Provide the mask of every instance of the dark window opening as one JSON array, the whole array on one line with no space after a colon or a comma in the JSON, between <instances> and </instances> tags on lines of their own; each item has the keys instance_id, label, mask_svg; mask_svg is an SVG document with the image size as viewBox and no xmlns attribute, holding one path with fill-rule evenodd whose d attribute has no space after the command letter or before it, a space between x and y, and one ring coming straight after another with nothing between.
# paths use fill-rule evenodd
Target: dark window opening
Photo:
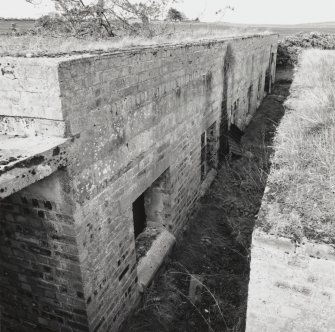
<instances>
[{"instance_id":1,"label":"dark window opening","mask_svg":"<svg viewBox=\"0 0 335 332\"><path fill-rule=\"evenodd\" d=\"M162 173L159 178L155 180L152 184L145 192L145 210L147 218L147 225L160 225L165 227L169 224L171 214L170 211L171 207L170 196L171 192L170 185L170 174L169 169Z\"/></svg>"},{"instance_id":2,"label":"dark window opening","mask_svg":"<svg viewBox=\"0 0 335 332\"><path fill-rule=\"evenodd\" d=\"M260 74L258 81L257 97L257 98L258 103L261 99L262 95L262 88L263 78L263 74ZM260 104L257 104L257 108L259 105Z\"/></svg>"},{"instance_id":3,"label":"dark window opening","mask_svg":"<svg viewBox=\"0 0 335 332\"><path fill-rule=\"evenodd\" d=\"M273 82L272 81L272 74L274 59L274 54L272 51L270 55L269 66L266 71L265 80L264 90L266 93L270 93L271 91L271 87Z\"/></svg>"},{"instance_id":4,"label":"dark window opening","mask_svg":"<svg viewBox=\"0 0 335 332\"><path fill-rule=\"evenodd\" d=\"M133 217L134 229L135 239L143 232L146 226L146 222L145 203L145 193L142 193L133 203L132 207L133 213Z\"/></svg>"},{"instance_id":5,"label":"dark window opening","mask_svg":"<svg viewBox=\"0 0 335 332\"><path fill-rule=\"evenodd\" d=\"M271 67L273 65L274 61L274 53L271 53Z\"/></svg>"},{"instance_id":6,"label":"dark window opening","mask_svg":"<svg viewBox=\"0 0 335 332\"><path fill-rule=\"evenodd\" d=\"M273 53L271 53L271 58L270 73L270 80L269 82L270 88L271 90L274 84L274 82L272 76L272 75L274 68L273 69L275 58L275 54ZM270 90L269 92L271 92Z\"/></svg>"},{"instance_id":7,"label":"dark window opening","mask_svg":"<svg viewBox=\"0 0 335 332\"><path fill-rule=\"evenodd\" d=\"M239 106L239 97L234 103L232 107L231 122L232 123L236 123L237 121Z\"/></svg>"},{"instance_id":8,"label":"dark window opening","mask_svg":"<svg viewBox=\"0 0 335 332\"><path fill-rule=\"evenodd\" d=\"M234 156L241 156L242 154L241 139L244 134L236 125L232 124L231 125L229 131L229 150L231 155Z\"/></svg>"},{"instance_id":9,"label":"dark window opening","mask_svg":"<svg viewBox=\"0 0 335 332\"><path fill-rule=\"evenodd\" d=\"M271 92L270 91L270 70L268 69L267 68L265 76L265 80L264 91L267 93Z\"/></svg>"},{"instance_id":10,"label":"dark window opening","mask_svg":"<svg viewBox=\"0 0 335 332\"><path fill-rule=\"evenodd\" d=\"M253 85L251 85L248 90L248 109L247 113L248 115L251 114L252 110L253 94Z\"/></svg>"},{"instance_id":11,"label":"dark window opening","mask_svg":"<svg viewBox=\"0 0 335 332\"><path fill-rule=\"evenodd\" d=\"M152 242L163 228L169 228L171 221L171 190L170 171L168 169L160 175L132 204L133 216L133 222L136 254L137 260L144 256L151 246Z\"/></svg>"},{"instance_id":12,"label":"dark window opening","mask_svg":"<svg viewBox=\"0 0 335 332\"><path fill-rule=\"evenodd\" d=\"M207 157L208 169L210 170L214 168L216 168L217 152L217 143L216 126L216 122L215 122L208 128L207 133Z\"/></svg>"},{"instance_id":13,"label":"dark window opening","mask_svg":"<svg viewBox=\"0 0 335 332\"><path fill-rule=\"evenodd\" d=\"M207 171L207 142L206 131L202 133L201 138L201 180L202 182L205 178L208 172Z\"/></svg>"},{"instance_id":14,"label":"dark window opening","mask_svg":"<svg viewBox=\"0 0 335 332\"><path fill-rule=\"evenodd\" d=\"M201 182L205 179L210 170L216 168L217 160L217 140L216 125L215 121L206 131L202 133L201 138Z\"/></svg>"}]
</instances>

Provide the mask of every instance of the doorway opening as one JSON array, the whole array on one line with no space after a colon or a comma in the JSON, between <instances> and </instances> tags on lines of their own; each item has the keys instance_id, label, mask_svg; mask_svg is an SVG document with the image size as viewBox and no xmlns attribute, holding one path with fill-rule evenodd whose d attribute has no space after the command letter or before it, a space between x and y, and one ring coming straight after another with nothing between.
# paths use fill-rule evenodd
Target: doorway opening
<instances>
[{"instance_id":1,"label":"doorway opening","mask_svg":"<svg viewBox=\"0 0 335 332\"><path fill-rule=\"evenodd\" d=\"M274 61L274 57L275 55L272 51L270 54L269 65L266 71L265 77L265 81L264 90L266 93L271 93L271 89L273 84L272 79L272 73Z\"/></svg>"},{"instance_id":2,"label":"doorway opening","mask_svg":"<svg viewBox=\"0 0 335 332\"><path fill-rule=\"evenodd\" d=\"M217 168L217 156L218 142L216 126L216 122L214 122L207 130L202 133L201 138L201 181L204 181L208 173L213 169Z\"/></svg>"},{"instance_id":3,"label":"doorway opening","mask_svg":"<svg viewBox=\"0 0 335 332\"><path fill-rule=\"evenodd\" d=\"M172 226L170 222L171 220L171 204L170 173L168 169L160 175L132 204L133 220L134 235L136 242L136 252L138 261L150 249L151 245L158 235L165 229L170 230Z\"/></svg>"},{"instance_id":4,"label":"doorway opening","mask_svg":"<svg viewBox=\"0 0 335 332\"><path fill-rule=\"evenodd\" d=\"M247 115L250 115L252 113L253 101L253 84L251 84L248 90L248 96L247 94L248 102L248 106Z\"/></svg>"},{"instance_id":5,"label":"doorway opening","mask_svg":"<svg viewBox=\"0 0 335 332\"><path fill-rule=\"evenodd\" d=\"M132 204L133 218L134 229L135 239L143 232L147 224L145 209L145 197L143 192Z\"/></svg>"}]
</instances>

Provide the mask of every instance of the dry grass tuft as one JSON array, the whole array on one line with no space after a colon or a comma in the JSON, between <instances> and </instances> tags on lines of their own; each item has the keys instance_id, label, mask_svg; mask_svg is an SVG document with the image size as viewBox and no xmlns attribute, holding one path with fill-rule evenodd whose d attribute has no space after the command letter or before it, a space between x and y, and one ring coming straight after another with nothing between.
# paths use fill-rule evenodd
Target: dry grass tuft
<instances>
[{"instance_id":1,"label":"dry grass tuft","mask_svg":"<svg viewBox=\"0 0 335 332\"><path fill-rule=\"evenodd\" d=\"M278 129L275 141L275 154L272 162L274 166L271 172L268 186L270 190L267 195L271 201L266 207L265 216L265 226L270 228L273 232L301 240L306 238L322 242L335 244L334 209L335 187L335 154L334 150L335 142L335 51L307 50L302 55L295 76L291 90L291 95L286 104L287 111ZM276 225L271 224L271 220L276 220Z\"/></svg>"},{"instance_id":2,"label":"dry grass tuft","mask_svg":"<svg viewBox=\"0 0 335 332\"><path fill-rule=\"evenodd\" d=\"M181 26L176 29L169 28L168 30L152 38L123 36L125 37L117 37L109 39L95 39L93 38L79 39L72 37L62 37L58 38L49 36L29 35L18 36L0 35L0 56L27 56L42 56L75 53L103 52L140 46L151 46L166 44L175 44L206 40L221 39L234 36L246 36L258 34L268 34L268 32L261 32L256 29L236 28L226 28L211 26L206 27L189 27Z\"/></svg>"}]
</instances>

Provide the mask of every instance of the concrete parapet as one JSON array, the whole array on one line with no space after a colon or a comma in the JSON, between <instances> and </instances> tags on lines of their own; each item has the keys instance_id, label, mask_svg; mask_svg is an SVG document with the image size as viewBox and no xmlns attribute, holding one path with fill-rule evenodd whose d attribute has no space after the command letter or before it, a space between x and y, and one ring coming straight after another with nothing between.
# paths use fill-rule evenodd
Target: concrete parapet
<instances>
[{"instance_id":1,"label":"concrete parapet","mask_svg":"<svg viewBox=\"0 0 335 332\"><path fill-rule=\"evenodd\" d=\"M66 149L68 145L67 139L56 137L15 137L0 135L0 199L8 196L50 175L59 168L67 166L69 162Z\"/></svg>"},{"instance_id":2,"label":"concrete parapet","mask_svg":"<svg viewBox=\"0 0 335 332\"><path fill-rule=\"evenodd\" d=\"M335 312L335 251L333 247L326 245L306 242L299 245L288 239L267 234L261 231L255 231L253 235L251 254L251 268L248 299L247 324L246 332L286 332L290 331L329 332L335 331L335 322L333 313Z\"/></svg>"}]
</instances>

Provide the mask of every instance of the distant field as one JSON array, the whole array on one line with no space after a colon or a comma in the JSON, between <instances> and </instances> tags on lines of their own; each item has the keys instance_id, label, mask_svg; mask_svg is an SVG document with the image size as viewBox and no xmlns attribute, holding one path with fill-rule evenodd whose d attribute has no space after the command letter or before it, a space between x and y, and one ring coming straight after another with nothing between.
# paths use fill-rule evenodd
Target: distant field
<instances>
[{"instance_id":1,"label":"distant field","mask_svg":"<svg viewBox=\"0 0 335 332\"><path fill-rule=\"evenodd\" d=\"M35 22L34 20L0 20L0 34L5 34L11 31L11 27L14 22L18 31L24 31L28 30L32 28Z\"/></svg>"},{"instance_id":2,"label":"distant field","mask_svg":"<svg viewBox=\"0 0 335 332\"><path fill-rule=\"evenodd\" d=\"M335 22L316 23L312 24L288 25L248 25L240 24L218 23L205 23L183 22L181 23L177 23L173 25L176 32L182 30L182 31L213 28L216 31L221 30L225 30L228 28L239 28L245 29L252 28L253 30L264 31L271 31L278 34L282 37L289 36L301 32L315 32L315 31L327 33L335 33ZM0 20L0 34L4 34L10 32L11 26L14 22L19 31L25 31L30 29L33 27L35 20Z\"/></svg>"},{"instance_id":3,"label":"distant field","mask_svg":"<svg viewBox=\"0 0 335 332\"><path fill-rule=\"evenodd\" d=\"M215 31L222 30L222 31L233 28L245 30L249 30L248 29L261 32L267 31L277 33L279 34L281 38L287 36L296 34L301 32L306 33L312 32L335 33L335 22L331 22L310 24L288 25L249 25L241 24L219 23L195 23L183 22L174 24L176 31L180 30L184 30L205 29L212 29Z\"/></svg>"},{"instance_id":4,"label":"distant field","mask_svg":"<svg viewBox=\"0 0 335 332\"><path fill-rule=\"evenodd\" d=\"M274 33L278 33L282 38L288 36L296 34L302 32L306 33L313 32L334 33L335 35L335 25L332 25L328 26L312 26L286 27L267 27L266 30L269 31L273 31Z\"/></svg>"}]
</instances>

